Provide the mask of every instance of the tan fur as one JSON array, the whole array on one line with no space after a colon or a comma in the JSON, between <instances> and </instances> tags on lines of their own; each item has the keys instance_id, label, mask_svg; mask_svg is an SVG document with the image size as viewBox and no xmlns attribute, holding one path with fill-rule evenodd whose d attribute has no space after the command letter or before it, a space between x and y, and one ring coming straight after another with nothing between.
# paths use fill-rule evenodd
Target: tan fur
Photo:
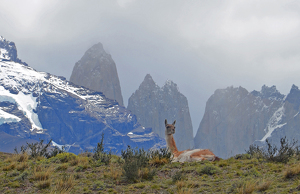
<instances>
[{"instance_id":1,"label":"tan fur","mask_svg":"<svg viewBox=\"0 0 300 194\"><path fill-rule=\"evenodd\" d=\"M173 124L169 124L168 125L167 120L165 120L165 125L166 127L165 132L165 136L168 148L170 149L174 157L172 162L185 162L200 161L205 160L212 161L219 160L219 158L214 155L209 149L198 149L190 150L178 151L173 135L174 133L175 135L175 125L176 121L173 122Z\"/></svg>"}]
</instances>

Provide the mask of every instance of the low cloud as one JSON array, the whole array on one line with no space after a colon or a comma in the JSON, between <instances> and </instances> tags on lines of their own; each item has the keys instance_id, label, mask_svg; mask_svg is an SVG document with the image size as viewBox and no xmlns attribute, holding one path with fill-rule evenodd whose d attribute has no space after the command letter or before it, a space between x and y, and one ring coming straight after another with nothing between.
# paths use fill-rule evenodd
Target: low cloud
<instances>
[{"instance_id":1,"label":"low cloud","mask_svg":"<svg viewBox=\"0 0 300 194\"><path fill-rule=\"evenodd\" d=\"M215 89L231 86L242 86L249 90L259 90L263 84L278 86L279 91L287 93L293 83L300 86L298 76L300 69L298 64L300 57L300 27L300 3L291 0L283 1L189 1L168 0L164 1L115 0L109 1L99 0L83 1L59 0L44 1L13 0L2 2L0 9L0 34L6 38L15 42L21 59L38 70L64 76L69 78L74 65L89 47L98 42L102 42L106 50L110 52L117 65L125 104L130 95L136 90L146 74L150 73L160 86L168 79L172 80L177 83L182 93L188 97L193 123L195 131L198 127L203 114L206 101Z\"/></svg>"}]
</instances>

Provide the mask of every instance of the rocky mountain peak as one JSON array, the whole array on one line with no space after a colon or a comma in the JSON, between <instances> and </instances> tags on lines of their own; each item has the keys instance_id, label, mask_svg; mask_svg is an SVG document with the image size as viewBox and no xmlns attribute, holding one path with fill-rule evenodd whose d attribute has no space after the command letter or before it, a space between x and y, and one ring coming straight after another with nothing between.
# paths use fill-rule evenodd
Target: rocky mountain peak
<instances>
[{"instance_id":1,"label":"rocky mountain peak","mask_svg":"<svg viewBox=\"0 0 300 194\"><path fill-rule=\"evenodd\" d=\"M4 38L1 35L0 37L0 60L3 61L10 61L21 62L21 60L17 58L17 50L14 42L8 41Z\"/></svg>"},{"instance_id":2,"label":"rocky mountain peak","mask_svg":"<svg viewBox=\"0 0 300 194\"><path fill-rule=\"evenodd\" d=\"M149 74L147 74L144 79L142 83L140 84L139 89L144 90L150 89L151 90L155 90L159 89L159 87L154 81L151 75Z\"/></svg>"},{"instance_id":3,"label":"rocky mountain peak","mask_svg":"<svg viewBox=\"0 0 300 194\"><path fill-rule=\"evenodd\" d=\"M111 55L106 53L101 43L97 43L87 50L83 56L75 65L71 74L70 81L78 85L83 86L96 91L101 92L107 97L111 99L115 100L121 105L123 105L123 97L122 97L120 84L117 71L116 65L111 56Z\"/></svg>"},{"instance_id":4,"label":"rocky mountain peak","mask_svg":"<svg viewBox=\"0 0 300 194\"><path fill-rule=\"evenodd\" d=\"M98 43L94 45L86 51L84 56L93 57L91 58L100 57L110 57L110 55L106 53L103 47L102 43L98 42L100 43Z\"/></svg>"},{"instance_id":5,"label":"rocky mountain peak","mask_svg":"<svg viewBox=\"0 0 300 194\"><path fill-rule=\"evenodd\" d=\"M286 101L292 104L293 104L295 109L298 109L300 105L300 91L298 87L299 86L293 85L292 86L290 92L287 96L285 100Z\"/></svg>"},{"instance_id":6,"label":"rocky mountain peak","mask_svg":"<svg viewBox=\"0 0 300 194\"><path fill-rule=\"evenodd\" d=\"M262 98L262 99L266 98L276 100L281 100L286 96L282 94L276 89L276 86L272 85L274 86L269 87L265 85L263 85L260 92L253 90L255 91L251 92L254 96L258 96Z\"/></svg>"},{"instance_id":7,"label":"rocky mountain peak","mask_svg":"<svg viewBox=\"0 0 300 194\"><path fill-rule=\"evenodd\" d=\"M174 136L178 149L182 150L186 149L193 148L193 132L191 120L189 111L188 102L185 96L179 92L177 85L171 81L167 81L163 87L159 87L154 81L150 75L151 74L147 74L144 80L139 87L131 96L128 101L128 109L132 111L132 113L136 115L139 123L146 127L153 129L153 132L157 133L160 137L164 138L165 134L164 129L165 129L164 120L177 120L176 125L177 132Z\"/></svg>"},{"instance_id":8,"label":"rocky mountain peak","mask_svg":"<svg viewBox=\"0 0 300 194\"><path fill-rule=\"evenodd\" d=\"M162 88L164 90L169 89L167 90L179 92L179 88L178 88L177 84L170 80L167 80Z\"/></svg>"},{"instance_id":9,"label":"rocky mountain peak","mask_svg":"<svg viewBox=\"0 0 300 194\"><path fill-rule=\"evenodd\" d=\"M291 88L291 91L290 92L294 91L298 91L299 90L298 86L297 86L293 84Z\"/></svg>"}]
</instances>

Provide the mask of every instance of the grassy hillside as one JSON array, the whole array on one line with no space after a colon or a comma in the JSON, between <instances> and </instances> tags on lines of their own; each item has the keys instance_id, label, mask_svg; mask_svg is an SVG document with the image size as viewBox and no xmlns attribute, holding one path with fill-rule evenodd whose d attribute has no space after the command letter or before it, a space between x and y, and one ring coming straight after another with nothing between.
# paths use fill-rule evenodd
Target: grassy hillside
<instances>
[{"instance_id":1,"label":"grassy hillside","mask_svg":"<svg viewBox=\"0 0 300 194\"><path fill-rule=\"evenodd\" d=\"M89 153L82 154L77 156L70 153L61 153L53 157L47 158L42 156L32 157L26 154L12 154L0 153L0 193L300 193L300 162L295 158L291 158L287 163L269 162L262 158L259 159L246 154L235 157L229 159L212 162L188 163L171 163L163 157L151 157L144 161L146 165L141 165L134 160L129 161L126 153L122 155L124 159L121 157L113 155L105 161L93 156ZM142 158L140 152L131 152L137 155ZM135 175L136 166L140 166Z\"/></svg>"}]
</instances>

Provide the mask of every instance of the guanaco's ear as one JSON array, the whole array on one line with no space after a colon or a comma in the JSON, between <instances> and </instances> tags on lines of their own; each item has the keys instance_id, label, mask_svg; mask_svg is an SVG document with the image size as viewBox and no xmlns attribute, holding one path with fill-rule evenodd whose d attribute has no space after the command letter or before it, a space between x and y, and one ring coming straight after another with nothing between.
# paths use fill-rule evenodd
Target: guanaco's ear
<instances>
[{"instance_id":1,"label":"guanaco's ear","mask_svg":"<svg viewBox=\"0 0 300 194\"><path fill-rule=\"evenodd\" d=\"M165 127L167 124L167 119L165 119Z\"/></svg>"},{"instance_id":2,"label":"guanaco's ear","mask_svg":"<svg viewBox=\"0 0 300 194\"><path fill-rule=\"evenodd\" d=\"M173 121L172 125L175 125L176 121L175 119L174 122Z\"/></svg>"}]
</instances>

